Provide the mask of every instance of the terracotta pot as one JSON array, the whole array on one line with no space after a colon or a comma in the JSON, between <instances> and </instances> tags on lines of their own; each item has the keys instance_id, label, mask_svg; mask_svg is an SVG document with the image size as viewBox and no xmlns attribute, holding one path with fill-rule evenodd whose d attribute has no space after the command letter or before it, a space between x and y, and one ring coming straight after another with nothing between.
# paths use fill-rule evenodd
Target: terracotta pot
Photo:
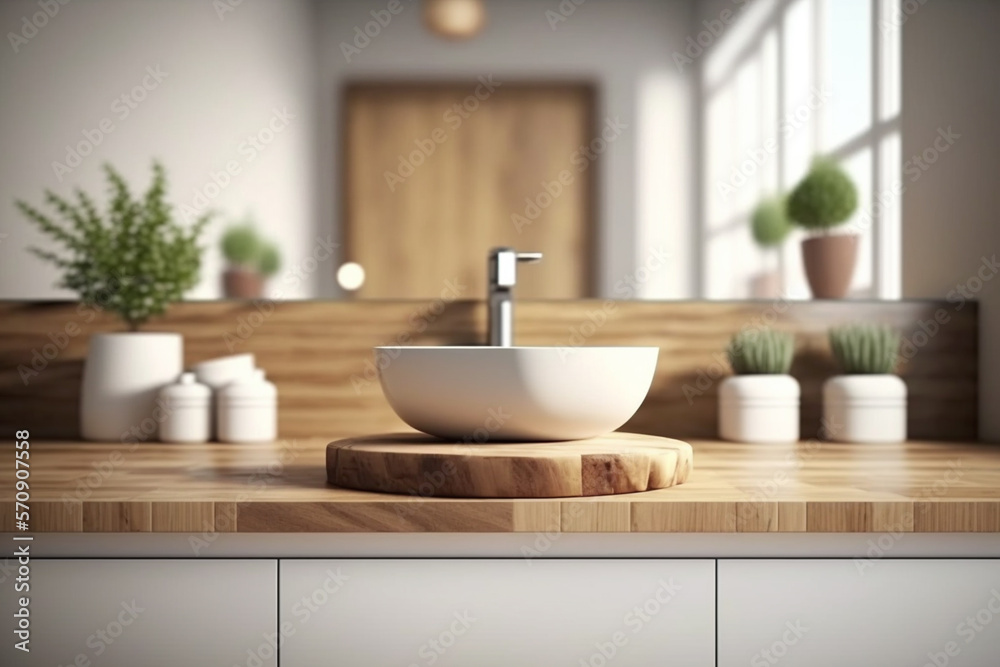
<instances>
[{"instance_id":1,"label":"terracotta pot","mask_svg":"<svg viewBox=\"0 0 1000 667\"><path fill-rule=\"evenodd\" d=\"M811 237L802 241L803 261L808 282L814 298L821 299L841 299L846 295L850 287L857 259L857 249L859 237L855 234Z\"/></svg>"},{"instance_id":2,"label":"terracotta pot","mask_svg":"<svg viewBox=\"0 0 1000 667\"><path fill-rule=\"evenodd\" d=\"M254 271L238 268L228 268L223 275L223 286L226 299L256 299L262 296L264 281L261 275Z\"/></svg>"},{"instance_id":3,"label":"terracotta pot","mask_svg":"<svg viewBox=\"0 0 1000 667\"><path fill-rule=\"evenodd\" d=\"M782 282L780 273L777 270L758 273L751 277L750 284L750 294L751 298L760 299L775 299L782 296Z\"/></svg>"}]
</instances>

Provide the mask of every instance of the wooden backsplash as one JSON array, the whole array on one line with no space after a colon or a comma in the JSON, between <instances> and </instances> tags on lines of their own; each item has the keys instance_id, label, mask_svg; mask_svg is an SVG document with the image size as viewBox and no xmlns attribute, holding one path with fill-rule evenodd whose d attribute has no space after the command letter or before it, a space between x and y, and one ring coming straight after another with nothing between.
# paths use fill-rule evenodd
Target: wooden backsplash
<instances>
[{"instance_id":1,"label":"wooden backsplash","mask_svg":"<svg viewBox=\"0 0 1000 667\"><path fill-rule=\"evenodd\" d=\"M978 304L968 302L959 310L946 302L607 302L591 301L523 301L516 305L515 341L524 345L647 345L661 348L657 372L647 399L625 430L677 437L715 438L718 379L728 373L723 351L730 335L742 327L766 323L797 333L798 352L792 372L803 384L802 438L814 437L819 431L821 382L835 372L824 334L828 326L856 320L885 322L899 327L910 345L903 371L909 390L909 430L911 439L971 440L977 437ZM184 334L187 364L230 353L253 352L279 390L279 429L282 437L328 437L405 429L382 397L370 351L373 346L391 344L477 344L483 342L487 316L483 302L349 301L266 303L205 302L180 304L148 328ZM28 304L0 303L0 432L29 428L34 437L77 438L79 387L88 334L121 329L117 321L67 303ZM32 368L33 358L42 371L23 380L19 367ZM946 323L933 326L935 315ZM68 328L77 335L60 336Z\"/></svg>"}]
</instances>

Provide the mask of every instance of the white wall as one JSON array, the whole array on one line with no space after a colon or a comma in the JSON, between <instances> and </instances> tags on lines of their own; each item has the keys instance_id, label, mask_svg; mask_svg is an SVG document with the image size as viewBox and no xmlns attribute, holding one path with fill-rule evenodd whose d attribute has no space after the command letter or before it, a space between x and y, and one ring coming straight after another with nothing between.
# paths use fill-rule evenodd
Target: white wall
<instances>
[{"instance_id":1,"label":"white wall","mask_svg":"<svg viewBox=\"0 0 1000 667\"><path fill-rule=\"evenodd\" d=\"M338 209L338 93L345 82L364 79L417 77L465 80L492 73L498 81L567 78L594 81L599 86L598 119L620 117L630 128L607 150L599 171L600 281L609 295L613 284L632 274L650 257L650 250L663 246L671 255L671 262L645 285L643 297L690 298L695 265L692 242L694 186L692 177L695 143L691 69L679 73L671 54L682 48L693 18L694 0L588 0L552 27L547 11L559 12L560 0L487 0L488 23L483 33L468 42L451 42L434 37L422 26L419 2L401 0L403 9L349 62L340 45L354 41L356 28L372 20L371 12L386 8L389 0L320 2L321 102L319 117L331 121L320 125L321 181L331 187L322 189L322 216L335 219ZM567 0L561 6L574 6Z\"/></svg>"},{"instance_id":2,"label":"white wall","mask_svg":"<svg viewBox=\"0 0 1000 667\"><path fill-rule=\"evenodd\" d=\"M76 185L96 194L105 191L100 166L106 160L122 171L135 190L146 188L151 159L158 156L168 169L170 197L177 206L194 203L196 192L212 183L212 175L233 160L241 170L210 204L232 215L254 212L263 231L280 243L286 266L294 267L311 252L318 229L314 197L315 55L312 39L312 5L306 0L246 0L220 16L217 3L205 0L77 0L61 6L52 18L35 17L42 27L15 50L8 36L0 47L0 233L0 288L0 298L37 299L71 296L54 288L56 272L24 251L26 246L46 242L12 207L16 197L40 204L44 187L66 194ZM60 181L51 165L66 161L66 147L84 140L83 132L95 130L105 118L113 129L80 164ZM215 241L226 224L218 221L208 233L202 283L192 297L218 297L221 263ZM35 0L6 0L0 4L0 26L4 35L24 29L23 21L42 11ZM129 114L116 98L142 83L148 65L167 74ZM244 141L268 126L275 108L288 110L295 117L259 153ZM287 297L303 297L315 295L318 271L302 280L287 279L282 286Z\"/></svg>"},{"instance_id":3,"label":"white wall","mask_svg":"<svg viewBox=\"0 0 1000 667\"><path fill-rule=\"evenodd\" d=\"M983 439L1000 441L1000 279L983 267L983 259L1000 253L1000 194L998 160L1000 153L1000 80L996 71L1000 58L1000 41L996 36L996 26L1000 24L1000 4L992 0L929 0L903 22L903 111L902 156L907 161L931 147L940 128L950 128L962 136L911 184L903 196L903 296L915 298L956 297L958 284L975 289L981 275L991 277L974 296L980 300L980 434Z\"/></svg>"}]
</instances>

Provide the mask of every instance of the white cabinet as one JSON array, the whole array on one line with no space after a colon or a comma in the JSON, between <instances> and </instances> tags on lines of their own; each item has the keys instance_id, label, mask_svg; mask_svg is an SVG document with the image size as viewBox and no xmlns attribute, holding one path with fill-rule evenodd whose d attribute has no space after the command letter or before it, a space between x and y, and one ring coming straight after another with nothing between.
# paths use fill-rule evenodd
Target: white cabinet
<instances>
[{"instance_id":1,"label":"white cabinet","mask_svg":"<svg viewBox=\"0 0 1000 667\"><path fill-rule=\"evenodd\" d=\"M342 559L334 560L283 560L280 564L280 621L285 640L281 654L282 667L309 667L320 664L359 667L379 665L459 667L550 667L558 664L572 666L650 667L655 665L714 666L714 593L715 565L713 560L471 559Z\"/></svg>"},{"instance_id":2,"label":"white cabinet","mask_svg":"<svg viewBox=\"0 0 1000 667\"><path fill-rule=\"evenodd\" d=\"M277 624L277 563L273 560L34 560L30 561L30 592L15 592L13 575L6 579L0 601L3 626L0 665L134 667L142 665L201 665L273 667L276 663L272 642ZM14 648L18 597L30 596L30 654ZM252 655L260 659L248 663Z\"/></svg>"},{"instance_id":3,"label":"white cabinet","mask_svg":"<svg viewBox=\"0 0 1000 667\"><path fill-rule=\"evenodd\" d=\"M835 560L719 560L718 599L719 667L842 667L849 665L888 667L997 667L1000 663L1000 560L862 560L841 559Z\"/></svg>"}]
</instances>

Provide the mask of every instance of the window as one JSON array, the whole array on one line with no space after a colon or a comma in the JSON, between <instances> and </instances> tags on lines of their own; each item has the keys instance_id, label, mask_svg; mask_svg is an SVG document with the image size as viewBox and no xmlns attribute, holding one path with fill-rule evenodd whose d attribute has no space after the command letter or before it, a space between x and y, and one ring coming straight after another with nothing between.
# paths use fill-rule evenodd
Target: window
<instances>
[{"instance_id":1,"label":"window","mask_svg":"<svg viewBox=\"0 0 1000 667\"><path fill-rule=\"evenodd\" d=\"M728 10L738 14L703 63L700 86L703 136L701 258L701 297L721 299L773 296L775 284L786 298L809 298L799 244L803 234L797 230L777 252L760 249L752 241L749 220L761 199L789 192L804 175L816 154L836 159L854 179L859 195L859 209L843 229L860 234L859 258L850 293L851 297L899 299L901 290L900 205L892 190L901 181L900 136L900 40L898 24L890 19L899 14L899 0L736 0Z\"/></svg>"}]
</instances>

